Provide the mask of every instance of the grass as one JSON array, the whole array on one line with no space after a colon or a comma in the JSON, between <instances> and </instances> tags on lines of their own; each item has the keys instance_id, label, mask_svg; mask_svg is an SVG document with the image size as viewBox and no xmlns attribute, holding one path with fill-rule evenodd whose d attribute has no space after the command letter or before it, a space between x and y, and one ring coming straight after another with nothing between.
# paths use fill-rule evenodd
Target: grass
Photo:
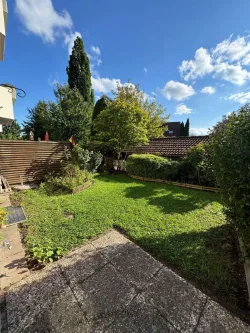
<instances>
[{"instance_id":1,"label":"grass","mask_svg":"<svg viewBox=\"0 0 250 333\"><path fill-rule=\"evenodd\" d=\"M98 176L93 187L83 192L73 196L69 195L49 196L41 191L29 191L22 198L28 220L27 224L28 228L26 239L28 250L41 249L51 255L51 250L55 254L57 250L64 253L85 242L89 239L114 226L119 227L134 241L159 259L164 261L183 275L197 284L201 289L210 291L231 302L236 302L237 294L239 286L232 256L235 250L232 246L232 231L230 226L226 223L218 195L213 193L203 192L180 188L168 185L135 181L123 175L117 176Z\"/></svg>"}]
</instances>

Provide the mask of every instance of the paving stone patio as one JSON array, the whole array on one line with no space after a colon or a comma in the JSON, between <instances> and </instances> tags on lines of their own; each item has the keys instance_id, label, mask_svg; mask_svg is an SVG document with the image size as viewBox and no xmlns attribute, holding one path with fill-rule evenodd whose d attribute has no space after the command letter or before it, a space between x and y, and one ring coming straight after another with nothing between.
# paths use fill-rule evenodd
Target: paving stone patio
<instances>
[{"instance_id":1,"label":"paving stone patio","mask_svg":"<svg viewBox=\"0 0 250 333\"><path fill-rule=\"evenodd\" d=\"M6 294L6 308L8 328L8 333L43 333L47 332L64 333L104 332L113 333L117 332L121 333L146 332L144 333L169 332L173 333L182 332L206 332L219 333L223 332L242 333L250 333L250 327L234 316L179 276L156 260L115 230L111 230L97 239L76 250L57 262L49 265L44 269L31 274L30 276L10 287Z\"/></svg>"}]
</instances>

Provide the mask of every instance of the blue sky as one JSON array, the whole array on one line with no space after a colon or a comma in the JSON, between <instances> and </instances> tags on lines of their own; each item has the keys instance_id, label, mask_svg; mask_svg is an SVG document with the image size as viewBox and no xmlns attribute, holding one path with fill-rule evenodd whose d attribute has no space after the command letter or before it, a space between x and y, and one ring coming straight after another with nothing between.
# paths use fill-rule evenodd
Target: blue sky
<instances>
[{"instance_id":1,"label":"blue sky","mask_svg":"<svg viewBox=\"0 0 250 333\"><path fill-rule=\"evenodd\" d=\"M139 83L144 92L166 107L171 121L185 121L189 116L193 134L203 134L226 114L237 109L250 99L250 27L249 19L250 0L242 0L226 2L215 0L206 1L182 0L171 1L161 0L150 1L144 0L129 0L125 2L110 0L103 1L65 0L8 0L9 12L6 43L5 59L0 64L0 83L10 83L25 90L28 95L23 99L17 99L15 106L15 117L21 123L27 114L27 108L32 108L40 99L53 100L53 86L54 82L65 83L67 79L65 68L74 38L79 35L83 38L86 50L91 60L92 80L96 96L100 96L102 92L108 94L116 85L117 80L123 85L129 78L133 84Z\"/></svg>"}]
</instances>

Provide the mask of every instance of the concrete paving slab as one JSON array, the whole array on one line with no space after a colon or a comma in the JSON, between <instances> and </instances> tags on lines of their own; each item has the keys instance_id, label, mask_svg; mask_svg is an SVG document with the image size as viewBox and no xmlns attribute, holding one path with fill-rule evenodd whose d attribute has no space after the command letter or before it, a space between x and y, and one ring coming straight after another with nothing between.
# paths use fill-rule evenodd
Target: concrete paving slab
<instances>
[{"instance_id":1,"label":"concrete paving slab","mask_svg":"<svg viewBox=\"0 0 250 333\"><path fill-rule=\"evenodd\" d=\"M151 332L158 333L162 332L167 333L179 333L170 323L166 321L156 309L151 305L145 302L145 299L140 295L131 302L131 303L122 313L118 314L113 322L104 332L107 333L136 333L140 332L143 333L147 333Z\"/></svg>"},{"instance_id":2,"label":"concrete paving slab","mask_svg":"<svg viewBox=\"0 0 250 333\"><path fill-rule=\"evenodd\" d=\"M128 249L121 253L116 256L111 262L120 274L126 281L128 283L140 289L142 289L145 285L152 277L163 265L147 253L137 246L132 243L128 245Z\"/></svg>"},{"instance_id":3,"label":"concrete paving slab","mask_svg":"<svg viewBox=\"0 0 250 333\"><path fill-rule=\"evenodd\" d=\"M43 333L47 332L60 333L83 333L88 332L89 325L83 315L80 307L73 294L68 287L55 301L52 306L48 308L43 312L38 314L33 320L32 324L31 324L24 328L18 329L18 333Z\"/></svg>"},{"instance_id":4,"label":"concrete paving slab","mask_svg":"<svg viewBox=\"0 0 250 333\"><path fill-rule=\"evenodd\" d=\"M111 232L76 250L66 257L52 264L10 287L6 294L6 302L8 333L44 333L48 332L61 333L113 333L138 332L153 333L157 332L184 333L190 332L219 333L225 332L240 333L250 333L249 326L233 316L194 287L176 274L159 263L149 255L115 231Z\"/></svg>"},{"instance_id":5,"label":"concrete paving slab","mask_svg":"<svg viewBox=\"0 0 250 333\"><path fill-rule=\"evenodd\" d=\"M0 283L0 289L4 289L8 287L13 284L14 284L30 275L25 257L25 253L22 245L20 233L17 225L12 225L2 230L3 236L2 241L8 241L12 246L10 249L5 246L0 249L0 276L1 274Z\"/></svg>"},{"instance_id":6,"label":"concrete paving slab","mask_svg":"<svg viewBox=\"0 0 250 333\"><path fill-rule=\"evenodd\" d=\"M220 333L250 333L250 327L236 317L232 315L215 302L211 300L208 300L205 307L196 329L194 333L209 333L213 332Z\"/></svg>"},{"instance_id":7,"label":"concrete paving slab","mask_svg":"<svg viewBox=\"0 0 250 333\"><path fill-rule=\"evenodd\" d=\"M108 264L105 267L88 278L83 283L73 287L72 289L76 297L81 304L84 312L85 312L88 319L92 323L101 318L113 318L114 314L121 312L132 300L136 295L135 289L125 284L123 280L119 276L112 265Z\"/></svg>"},{"instance_id":8,"label":"concrete paving slab","mask_svg":"<svg viewBox=\"0 0 250 333\"><path fill-rule=\"evenodd\" d=\"M98 269L104 266L107 262L104 256L102 256L92 244L88 244L70 253L70 255L66 256L58 261L58 265L59 265L66 279L70 285L74 285L77 283L82 283L86 278L94 273Z\"/></svg>"},{"instance_id":9,"label":"concrete paving slab","mask_svg":"<svg viewBox=\"0 0 250 333\"><path fill-rule=\"evenodd\" d=\"M7 314L9 333L16 333L17 329L20 330L34 320L36 316L46 310L47 308L52 307L53 303L59 298L60 294L69 288L64 279L59 268L55 263L54 265L49 266L43 270L35 273L31 275L27 278L12 286L6 293Z\"/></svg>"},{"instance_id":10,"label":"concrete paving slab","mask_svg":"<svg viewBox=\"0 0 250 333\"><path fill-rule=\"evenodd\" d=\"M126 250L131 242L120 233L119 232L115 230L111 230L97 239L91 242L108 260L109 260L113 259L116 255Z\"/></svg>"},{"instance_id":11,"label":"concrete paving slab","mask_svg":"<svg viewBox=\"0 0 250 333\"><path fill-rule=\"evenodd\" d=\"M148 299L175 328L184 332L193 332L205 303L207 298L204 294L172 271L164 267L159 272L151 281L150 285L147 288L147 290L144 294L146 299Z\"/></svg>"}]
</instances>

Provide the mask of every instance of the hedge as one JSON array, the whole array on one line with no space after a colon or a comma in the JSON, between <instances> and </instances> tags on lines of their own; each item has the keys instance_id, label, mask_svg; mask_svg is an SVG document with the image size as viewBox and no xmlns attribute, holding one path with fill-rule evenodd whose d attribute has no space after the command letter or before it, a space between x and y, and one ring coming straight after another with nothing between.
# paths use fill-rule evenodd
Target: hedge
<instances>
[{"instance_id":1,"label":"hedge","mask_svg":"<svg viewBox=\"0 0 250 333\"><path fill-rule=\"evenodd\" d=\"M171 178L171 174L173 173L172 164L168 159L159 156L148 154L132 154L128 159L126 165L126 169L129 174L136 176L159 179L167 179Z\"/></svg>"},{"instance_id":2,"label":"hedge","mask_svg":"<svg viewBox=\"0 0 250 333\"><path fill-rule=\"evenodd\" d=\"M147 154L134 154L130 156L127 161L126 168L127 172L132 175L148 178L160 179L185 183L214 187L215 183L212 175L209 169L207 161L207 157L205 149L202 145L197 145L190 150L186 158L179 161L172 161L166 158L155 155Z\"/></svg>"}]
</instances>

